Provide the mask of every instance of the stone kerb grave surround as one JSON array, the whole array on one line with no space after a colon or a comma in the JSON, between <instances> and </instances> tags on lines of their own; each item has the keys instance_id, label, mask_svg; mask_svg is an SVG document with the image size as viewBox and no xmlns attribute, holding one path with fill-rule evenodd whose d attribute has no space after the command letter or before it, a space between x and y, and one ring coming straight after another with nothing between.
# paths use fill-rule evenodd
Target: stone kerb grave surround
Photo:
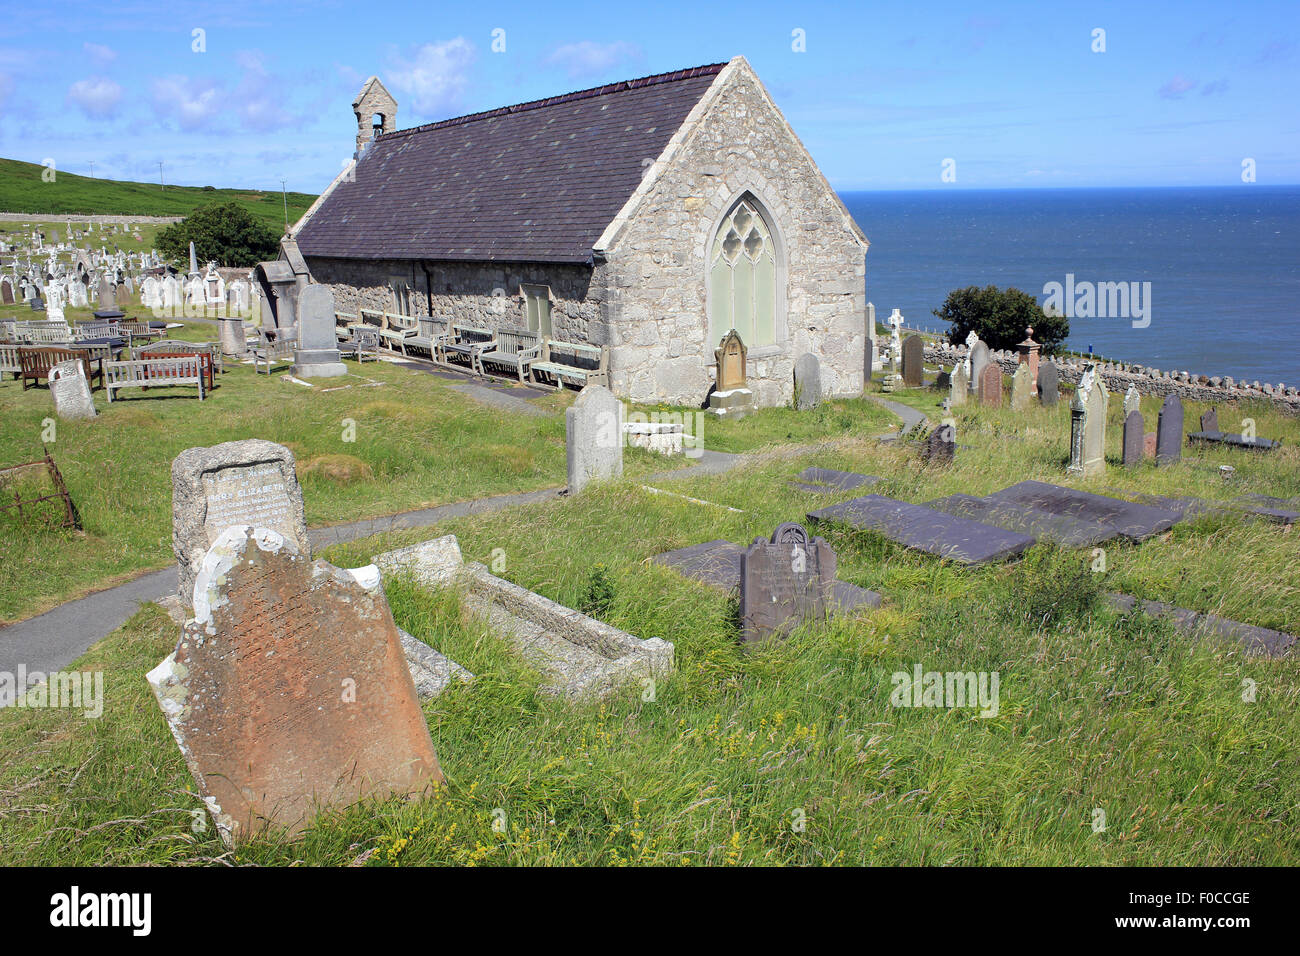
<instances>
[{"instance_id":1,"label":"stone kerb grave surround","mask_svg":"<svg viewBox=\"0 0 1300 956\"><path fill-rule=\"evenodd\" d=\"M174 652L146 676L222 839L232 846L266 829L299 834L321 809L344 808L369 797L422 794L444 780L376 566L347 570L301 555L292 540L266 528L228 527L205 554L193 588L194 618L187 622Z\"/></svg>"},{"instance_id":2,"label":"stone kerb grave surround","mask_svg":"<svg viewBox=\"0 0 1300 956\"><path fill-rule=\"evenodd\" d=\"M590 481L622 477L623 469L623 405L608 389L597 385L588 385L565 413L568 493L576 496Z\"/></svg>"},{"instance_id":3,"label":"stone kerb grave surround","mask_svg":"<svg viewBox=\"0 0 1300 956\"><path fill-rule=\"evenodd\" d=\"M178 566L179 594L186 603L192 594L195 578L207 551L227 527L247 525L269 528L292 540L298 553L310 558L311 550L306 527L302 493L296 477L294 456L288 448L265 440L249 439L211 446L186 449L172 463L173 508L173 546Z\"/></svg>"}]
</instances>

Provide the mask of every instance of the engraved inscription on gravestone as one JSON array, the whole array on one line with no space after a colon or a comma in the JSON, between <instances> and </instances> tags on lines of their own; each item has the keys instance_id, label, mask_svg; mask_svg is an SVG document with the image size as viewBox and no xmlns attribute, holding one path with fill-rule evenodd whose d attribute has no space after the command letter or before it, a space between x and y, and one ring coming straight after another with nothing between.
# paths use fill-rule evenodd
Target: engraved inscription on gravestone
<instances>
[{"instance_id":1,"label":"engraved inscription on gravestone","mask_svg":"<svg viewBox=\"0 0 1300 956\"><path fill-rule=\"evenodd\" d=\"M301 492L295 473L293 452L283 446L263 440L252 439L184 450L173 462L173 546L178 561L179 593L184 601L189 601L196 572L209 546L230 526L250 525L272 529L292 539L301 554L311 556Z\"/></svg>"},{"instance_id":2,"label":"engraved inscription on gravestone","mask_svg":"<svg viewBox=\"0 0 1300 956\"><path fill-rule=\"evenodd\" d=\"M829 545L821 537L811 538L804 527L794 522L779 525L768 541L758 537L740 557L740 614L743 640L746 644L787 633L804 620L825 617L836 578L836 557Z\"/></svg>"}]
</instances>

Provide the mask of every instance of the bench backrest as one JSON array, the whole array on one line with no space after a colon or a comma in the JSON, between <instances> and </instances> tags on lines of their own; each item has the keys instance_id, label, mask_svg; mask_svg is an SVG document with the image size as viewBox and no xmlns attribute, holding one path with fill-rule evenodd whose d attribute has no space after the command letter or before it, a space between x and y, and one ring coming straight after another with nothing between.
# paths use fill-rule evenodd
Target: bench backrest
<instances>
[{"instance_id":1,"label":"bench backrest","mask_svg":"<svg viewBox=\"0 0 1300 956\"><path fill-rule=\"evenodd\" d=\"M18 353L21 346L14 344L2 344L0 347L0 372L6 372L17 373L21 372L21 366Z\"/></svg>"},{"instance_id":2,"label":"bench backrest","mask_svg":"<svg viewBox=\"0 0 1300 956\"><path fill-rule=\"evenodd\" d=\"M443 320L436 319L432 317L423 316L416 319L419 331L419 336L423 338L432 339L441 334L447 330L447 323Z\"/></svg>"},{"instance_id":3,"label":"bench backrest","mask_svg":"<svg viewBox=\"0 0 1300 956\"><path fill-rule=\"evenodd\" d=\"M21 374L24 379L33 378L46 382L50 369L60 362L75 360L81 361L88 381L91 375L90 358L85 352L59 348L28 347L18 346L18 356Z\"/></svg>"},{"instance_id":4,"label":"bench backrest","mask_svg":"<svg viewBox=\"0 0 1300 956\"><path fill-rule=\"evenodd\" d=\"M383 311L364 309L360 309L359 312L361 323L378 328L383 327L384 323L384 315Z\"/></svg>"},{"instance_id":5,"label":"bench backrest","mask_svg":"<svg viewBox=\"0 0 1300 956\"><path fill-rule=\"evenodd\" d=\"M482 342L489 341L494 337L494 333L490 330L461 323L453 322L450 327L454 339L459 342Z\"/></svg>"},{"instance_id":6,"label":"bench backrest","mask_svg":"<svg viewBox=\"0 0 1300 956\"><path fill-rule=\"evenodd\" d=\"M350 329L350 333L351 341L358 343L364 348L373 349L377 350L379 346L379 332L376 328L365 326L356 326Z\"/></svg>"},{"instance_id":7,"label":"bench backrest","mask_svg":"<svg viewBox=\"0 0 1300 956\"><path fill-rule=\"evenodd\" d=\"M501 353L514 354L530 349L535 349L540 345L541 335L537 332L518 330L503 330L495 333L497 344L496 351Z\"/></svg>"},{"instance_id":8,"label":"bench backrest","mask_svg":"<svg viewBox=\"0 0 1300 956\"><path fill-rule=\"evenodd\" d=\"M116 324L106 321L90 321L78 324L73 330L73 334L77 339L115 336L119 334L119 330Z\"/></svg>"},{"instance_id":9,"label":"bench backrest","mask_svg":"<svg viewBox=\"0 0 1300 956\"><path fill-rule=\"evenodd\" d=\"M143 384L203 384L203 366L206 356L191 355L104 362L103 366L106 385Z\"/></svg>"},{"instance_id":10,"label":"bench backrest","mask_svg":"<svg viewBox=\"0 0 1300 956\"><path fill-rule=\"evenodd\" d=\"M546 339L542 355L542 361L569 366L587 371L602 372L607 370L608 360L608 347L578 343L564 342Z\"/></svg>"}]
</instances>

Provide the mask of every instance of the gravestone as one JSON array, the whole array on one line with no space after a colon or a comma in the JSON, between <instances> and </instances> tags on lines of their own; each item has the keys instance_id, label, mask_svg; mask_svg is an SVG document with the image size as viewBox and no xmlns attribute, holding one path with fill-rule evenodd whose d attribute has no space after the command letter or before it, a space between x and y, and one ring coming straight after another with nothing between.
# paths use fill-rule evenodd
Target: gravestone
<instances>
[{"instance_id":1,"label":"gravestone","mask_svg":"<svg viewBox=\"0 0 1300 956\"><path fill-rule=\"evenodd\" d=\"M950 424L942 424L934 429L922 447L921 458L927 462L948 463L955 459L956 445L955 427Z\"/></svg>"},{"instance_id":2,"label":"gravestone","mask_svg":"<svg viewBox=\"0 0 1300 956\"><path fill-rule=\"evenodd\" d=\"M740 606L741 638L747 644L786 634L804 620L824 618L827 614L836 576L836 557L828 544L820 537L810 539L807 529L796 523L785 523L776 528L769 541L757 537L740 558Z\"/></svg>"},{"instance_id":3,"label":"gravestone","mask_svg":"<svg viewBox=\"0 0 1300 956\"><path fill-rule=\"evenodd\" d=\"M293 540L266 528L227 527L203 557L192 593L196 616L185 625L174 652L146 675L221 838L231 846L267 829L297 835L324 809L343 809L364 799L421 794L444 780L376 566L348 571L298 553Z\"/></svg>"},{"instance_id":4,"label":"gravestone","mask_svg":"<svg viewBox=\"0 0 1300 956\"><path fill-rule=\"evenodd\" d=\"M907 387L920 387L924 381L924 368L923 364L924 350L924 344L921 336L912 333L902 344L902 372L904 383Z\"/></svg>"},{"instance_id":5,"label":"gravestone","mask_svg":"<svg viewBox=\"0 0 1300 956\"><path fill-rule=\"evenodd\" d=\"M292 374L299 378L332 377L348 374L340 358L335 331L336 326L334 297L331 287L321 284L310 284L300 292L297 300L298 338ZM202 284L196 277L195 282L202 296Z\"/></svg>"},{"instance_id":6,"label":"gravestone","mask_svg":"<svg viewBox=\"0 0 1300 956\"><path fill-rule=\"evenodd\" d=\"M816 355L804 352L795 362L794 373L796 408L802 410L814 408L821 402L821 374L820 363Z\"/></svg>"},{"instance_id":7,"label":"gravestone","mask_svg":"<svg viewBox=\"0 0 1300 956\"><path fill-rule=\"evenodd\" d=\"M1208 411L1200 416L1200 432L1219 432L1220 430L1217 414L1217 408L1212 408Z\"/></svg>"},{"instance_id":8,"label":"gravestone","mask_svg":"<svg viewBox=\"0 0 1300 956\"><path fill-rule=\"evenodd\" d=\"M1023 505L1058 515L1069 516L1110 526L1129 540L1139 542L1167 530L1180 520L1180 515L1173 511L1034 480L1027 480L986 496L985 501L998 503Z\"/></svg>"},{"instance_id":9,"label":"gravestone","mask_svg":"<svg viewBox=\"0 0 1300 956\"><path fill-rule=\"evenodd\" d=\"M1071 404L1071 459L1068 472L1086 477L1104 472L1106 397L1104 393L1105 387L1100 378L1096 375L1095 366L1088 366L1084 372Z\"/></svg>"},{"instance_id":10,"label":"gravestone","mask_svg":"<svg viewBox=\"0 0 1300 956\"><path fill-rule=\"evenodd\" d=\"M598 385L587 385L565 414L568 493L576 496L590 481L621 477L623 472L622 404L608 389Z\"/></svg>"},{"instance_id":11,"label":"gravestone","mask_svg":"<svg viewBox=\"0 0 1300 956\"><path fill-rule=\"evenodd\" d=\"M951 375L951 380L949 396L950 407L956 407L966 402L969 385L969 381L965 363L958 361L954 366Z\"/></svg>"},{"instance_id":12,"label":"gravestone","mask_svg":"<svg viewBox=\"0 0 1300 956\"><path fill-rule=\"evenodd\" d=\"M742 418L755 407L753 393L747 386L746 370L747 348L734 328L724 336L715 352L715 389L709 396L709 410L714 414L731 418Z\"/></svg>"},{"instance_id":13,"label":"gravestone","mask_svg":"<svg viewBox=\"0 0 1300 956\"><path fill-rule=\"evenodd\" d=\"M980 374L979 391L981 403L986 406L995 407L1000 407L1002 403L1002 372L999 364L990 362L984 366Z\"/></svg>"},{"instance_id":14,"label":"gravestone","mask_svg":"<svg viewBox=\"0 0 1300 956\"><path fill-rule=\"evenodd\" d=\"M875 309L873 303L868 302L866 308L865 328L864 375L864 389L872 380L875 363L875 353L876 349L875 338L876 331L875 326Z\"/></svg>"},{"instance_id":15,"label":"gravestone","mask_svg":"<svg viewBox=\"0 0 1300 956\"><path fill-rule=\"evenodd\" d=\"M0 279L0 303L7 304L14 304L15 299L12 281L6 276Z\"/></svg>"},{"instance_id":16,"label":"gravestone","mask_svg":"<svg viewBox=\"0 0 1300 956\"><path fill-rule=\"evenodd\" d=\"M1051 407L1057 404L1059 397L1059 373L1055 364L1050 361L1040 366L1037 383L1037 390L1040 401L1043 405Z\"/></svg>"},{"instance_id":17,"label":"gravestone","mask_svg":"<svg viewBox=\"0 0 1300 956\"><path fill-rule=\"evenodd\" d=\"M131 304L131 295L126 284L118 284L115 289L115 300L117 308L129 307Z\"/></svg>"},{"instance_id":18,"label":"gravestone","mask_svg":"<svg viewBox=\"0 0 1300 956\"><path fill-rule=\"evenodd\" d=\"M100 309L112 309L116 308L117 304L114 285L106 274L100 278L97 290L97 304Z\"/></svg>"},{"instance_id":19,"label":"gravestone","mask_svg":"<svg viewBox=\"0 0 1300 956\"><path fill-rule=\"evenodd\" d=\"M1124 396L1124 414L1127 422L1127 416L1135 411L1140 412L1141 400L1140 394L1134 385L1130 385Z\"/></svg>"},{"instance_id":20,"label":"gravestone","mask_svg":"<svg viewBox=\"0 0 1300 956\"><path fill-rule=\"evenodd\" d=\"M1133 410L1128 413L1125 419L1123 435L1123 464L1127 467L1133 467L1141 463L1144 457L1145 434L1143 417L1139 411Z\"/></svg>"},{"instance_id":21,"label":"gravestone","mask_svg":"<svg viewBox=\"0 0 1300 956\"><path fill-rule=\"evenodd\" d=\"M293 541L297 552L309 558L312 554L305 523L302 495L295 472L293 452L281 445L255 438L204 447L192 447L181 452L172 462L173 510L173 546L178 568L179 594L187 601L205 553L227 527L251 525L271 529Z\"/></svg>"},{"instance_id":22,"label":"gravestone","mask_svg":"<svg viewBox=\"0 0 1300 956\"><path fill-rule=\"evenodd\" d=\"M1012 379L1011 409L1018 411L1023 411L1029 407L1033 385L1032 380L1032 370L1029 364L1018 364Z\"/></svg>"},{"instance_id":23,"label":"gravestone","mask_svg":"<svg viewBox=\"0 0 1300 956\"><path fill-rule=\"evenodd\" d=\"M1169 394L1163 401L1158 417L1156 447L1156 465L1163 466L1175 463L1180 460L1183 437L1184 412L1181 400L1176 394Z\"/></svg>"},{"instance_id":24,"label":"gravestone","mask_svg":"<svg viewBox=\"0 0 1300 956\"><path fill-rule=\"evenodd\" d=\"M969 356L970 387L974 391L978 391L981 384L981 377L985 369L991 362L990 352L987 345L977 338L971 348Z\"/></svg>"},{"instance_id":25,"label":"gravestone","mask_svg":"<svg viewBox=\"0 0 1300 956\"><path fill-rule=\"evenodd\" d=\"M1143 448L1144 457L1148 459L1154 459L1156 454L1157 442L1157 432L1149 432L1144 435Z\"/></svg>"},{"instance_id":26,"label":"gravestone","mask_svg":"<svg viewBox=\"0 0 1300 956\"><path fill-rule=\"evenodd\" d=\"M48 374L48 382L56 413L59 418L66 420L88 419L96 417L96 411L82 361L78 359L56 363Z\"/></svg>"}]
</instances>

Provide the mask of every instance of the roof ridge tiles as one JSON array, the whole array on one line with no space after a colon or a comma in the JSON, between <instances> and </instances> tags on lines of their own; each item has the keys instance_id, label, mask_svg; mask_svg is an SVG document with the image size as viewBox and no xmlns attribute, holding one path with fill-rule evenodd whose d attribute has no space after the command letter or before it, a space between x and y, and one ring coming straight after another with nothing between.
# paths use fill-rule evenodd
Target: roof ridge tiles
<instances>
[{"instance_id":1,"label":"roof ridge tiles","mask_svg":"<svg viewBox=\"0 0 1300 956\"><path fill-rule=\"evenodd\" d=\"M606 84L601 86L487 110L385 133L382 138L390 142L395 138L432 130L452 127L483 119L515 114L614 93L717 74L728 64L724 63L710 64Z\"/></svg>"}]
</instances>

